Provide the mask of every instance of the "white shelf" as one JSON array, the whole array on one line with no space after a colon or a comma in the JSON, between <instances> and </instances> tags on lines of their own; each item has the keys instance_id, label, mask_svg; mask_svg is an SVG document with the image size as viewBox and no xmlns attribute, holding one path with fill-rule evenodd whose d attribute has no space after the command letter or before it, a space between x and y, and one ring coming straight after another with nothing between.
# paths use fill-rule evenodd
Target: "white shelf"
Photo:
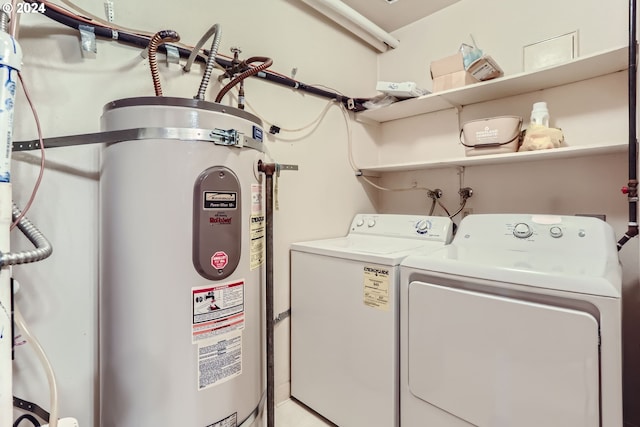
<instances>
[{"instance_id":1,"label":"white shelf","mask_svg":"<svg viewBox=\"0 0 640 427\"><path fill-rule=\"evenodd\" d=\"M407 171L438 168L481 165L547 160L562 159L603 154L626 152L629 144L625 144L582 146L563 147L555 149L487 155L440 159L431 161L412 163L393 164L382 166L375 166L361 167L362 172L384 172Z\"/></svg>"},{"instance_id":2,"label":"white shelf","mask_svg":"<svg viewBox=\"0 0 640 427\"><path fill-rule=\"evenodd\" d=\"M401 101L379 109L362 111L356 115L358 120L365 121L384 122L466 105L522 94L572 83L628 69L628 47L625 46L578 58L566 63L532 72L526 72L474 84L459 88L449 90Z\"/></svg>"}]
</instances>

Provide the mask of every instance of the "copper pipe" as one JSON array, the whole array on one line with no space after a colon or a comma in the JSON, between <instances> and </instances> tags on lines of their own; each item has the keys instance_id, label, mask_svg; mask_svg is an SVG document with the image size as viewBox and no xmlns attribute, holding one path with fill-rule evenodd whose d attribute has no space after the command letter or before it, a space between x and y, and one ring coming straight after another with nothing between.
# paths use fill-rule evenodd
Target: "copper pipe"
<instances>
[{"instance_id":1,"label":"copper pipe","mask_svg":"<svg viewBox=\"0 0 640 427\"><path fill-rule=\"evenodd\" d=\"M273 63L273 59L266 57L252 57L243 62L246 64L248 64L259 61L263 63L256 67L252 67L239 75L232 80L225 86L221 89L216 98L215 102L219 103L227 92L233 88L237 84L247 78L251 76L255 75L271 66Z\"/></svg>"},{"instance_id":2,"label":"copper pipe","mask_svg":"<svg viewBox=\"0 0 640 427\"><path fill-rule=\"evenodd\" d=\"M163 30L156 33L151 39L148 46L148 56L151 73L156 96L162 96L162 91L156 55L159 44L160 45L167 42L176 42L180 40L180 37L177 32L170 30Z\"/></svg>"}]
</instances>

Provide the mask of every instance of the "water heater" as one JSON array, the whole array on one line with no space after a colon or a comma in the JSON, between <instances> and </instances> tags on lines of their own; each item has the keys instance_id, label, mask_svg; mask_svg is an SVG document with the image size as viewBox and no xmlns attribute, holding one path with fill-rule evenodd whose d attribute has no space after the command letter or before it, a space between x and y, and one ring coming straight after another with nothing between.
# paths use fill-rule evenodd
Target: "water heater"
<instances>
[{"instance_id":1,"label":"water heater","mask_svg":"<svg viewBox=\"0 0 640 427\"><path fill-rule=\"evenodd\" d=\"M265 220L260 177L255 171L256 163L263 157L261 120L245 111L199 100L162 97L144 97L113 101L105 106L102 121L103 131L132 135L130 139L108 145L104 150L100 184L101 200L100 362L101 368L101 427L148 427L155 426L227 427L261 425L261 403L265 388L264 371L263 301Z\"/></svg>"}]
</instances>

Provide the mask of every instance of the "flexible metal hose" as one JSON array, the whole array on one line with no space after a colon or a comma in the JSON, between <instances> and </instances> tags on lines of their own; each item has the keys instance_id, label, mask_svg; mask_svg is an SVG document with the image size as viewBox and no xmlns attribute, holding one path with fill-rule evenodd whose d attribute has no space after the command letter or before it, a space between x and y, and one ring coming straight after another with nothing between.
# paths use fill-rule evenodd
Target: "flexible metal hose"
<instances>
[{"instance_id":1,"label":"flexible metal hose","mask_svg":"<svg viewBox=\"0 0 640 427\"><path fill-rule=\"evenodd\" d=\"M5 12L4 11L0 11L0 31L4 32L8 32L9 28L9 23L10 19L9 15Z\"/></svg>"},{"instance_id":2,"label":"flexible metal hose","mask_svg":"<svg viewBox=\"0 0 640 427\"><path fill-rule=\"evenodd\" d=\"M253 67L237 76L221 89L216 98L215 102L219 103L227 92L233 88L237 84L247 78L251 76L255 75L271 66L273 63L273 59L266 57L251 57L244 62L248 64L259 61L263 63L257 67Z\"/></svg>"},{"instance_id":3,"label":"flexible metal hose","mask_svg":"<svg viewBox=\"0 0 640 427\"><path fill-rule=\"evenodd\" d=\"M18 222L18 227L29 240L37 249L13 253L0 253L0 267L11 265L15 265L40 261L49 257L53 250L51 244L44 236L24 215ZM14 220L21 215L21 211L14 202L12 210L12 216Z\"/></svg>"},{"instance_id":4,"label":"flexible metal hose","mask_svg":"<svg viewBox=\"0 0 640 427\"><path fill-rule=\"evenodd\" d=\"M151 39L148 46L148 56L151 73L156 96L162 96L162 91L158 68L157 59L156 57L158 46L166 42L176 42L180 40L180 37L177 32L170 30L162 30L155 34Z\"/></svg>"},{"instance_id":5,"label":"flexible metal hose","mask_svg":"<svg viewBox=\"0 0 640 427\"><path fill-rule=\"evenodd\" d=\"M205 96L205 93L209 83L213 69L216 63L216 58L220 43L221 35L219 24L216 24L211 27L194 48L184 68L185 71L189 71L191 64L195 58L195 54L199 51L202 45L213 33L214 36L209 54L206 63L204 74L197 93L194 98L200 100L204 100Z\"/></svg>"}]
</instances>

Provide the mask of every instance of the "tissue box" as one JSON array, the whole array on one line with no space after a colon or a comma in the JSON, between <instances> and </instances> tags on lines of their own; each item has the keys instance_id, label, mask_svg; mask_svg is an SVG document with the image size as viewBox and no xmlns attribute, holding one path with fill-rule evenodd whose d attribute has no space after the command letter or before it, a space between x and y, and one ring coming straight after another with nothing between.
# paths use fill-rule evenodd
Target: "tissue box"
<instances>
[{"instance_id":1,"label":"tissue box","mask_svg":"<svg viewBox=\"0 0 640 427\"><path fill-rule=\"evenodd\" d=\"M504 76L504 72L492 57L487 55L485 55L472 62L469 66L467 70L470 73L479 81L484 81Z\"/></svg>"}]
</instances>

